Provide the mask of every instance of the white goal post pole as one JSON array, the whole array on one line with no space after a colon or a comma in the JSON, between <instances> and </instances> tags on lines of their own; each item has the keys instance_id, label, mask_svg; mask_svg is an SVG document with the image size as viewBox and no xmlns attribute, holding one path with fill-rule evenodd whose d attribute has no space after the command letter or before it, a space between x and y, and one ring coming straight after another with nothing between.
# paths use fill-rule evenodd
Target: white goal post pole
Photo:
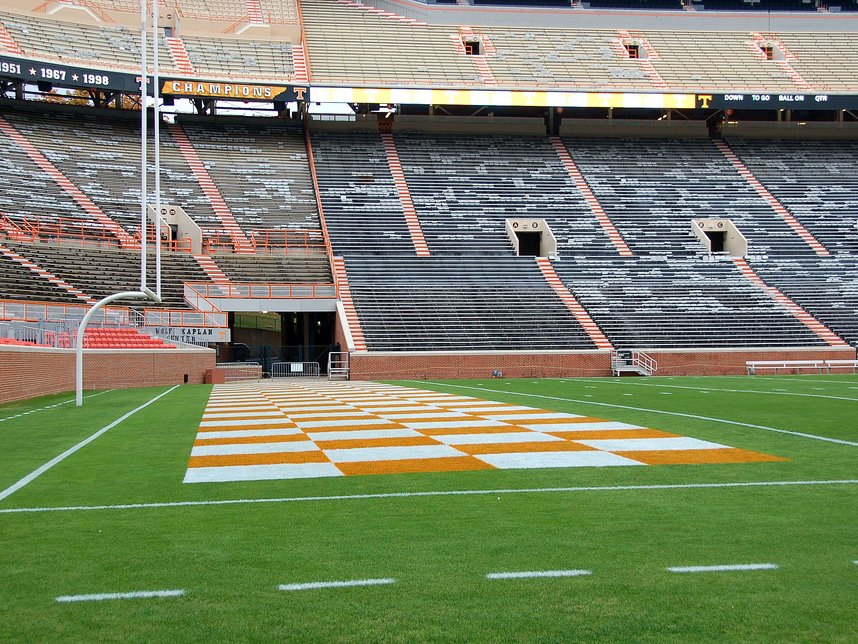
<instances>
[{"instance_id":1,"label":"white goal post pole","mask_svg":"<svg viewBox=\"0 0 858 644\"><path fill-rule=\"evenodd\" d=\"M140 8L141 64L141 88L140 92L141 122L141 240L141 260L140 289L142 293L147 286L147 249L148 189L147 176L148 172L147 141L148 134L147 123L147 85L148 79L147 50L147 0L141 0ZM156 4L158 0L153 0Z\"/></svg>"},{"instance_id":2,"label":"white goal post pole","mask_svg":"<svg viewBox=\"0 0 858 644\"><path fill-rule=\"evenodd\" d=\"M162 227L161 216L161 189L160 176L161 172L160 159L160 106L159 102L160 94L159 45L160 40L158 8L159 4L158 0L152 0L152 45L153 67L153 103L154 115L153 126L154 166L154 198L155 214L155 292L160 298L161 294L161 233Z\"/></svg>"},{"instance_id":3,"label":"white goal post pole","mask_svg":"<svg viewBox=\"0 0 858 644\"><path fill-rule=\"evenodd\" d=\"M152 294L151 291L147 292L140 291L138 292L122 292L113 294L106 297L94 304L85 315L79 325L77 334L75 347L76 361L75 368L76 390L76 406L79 407L83 405L83 352L84 334L88 324L95 313L104 306L118 299L151 299Z\"/></svg>"}]
</instances>

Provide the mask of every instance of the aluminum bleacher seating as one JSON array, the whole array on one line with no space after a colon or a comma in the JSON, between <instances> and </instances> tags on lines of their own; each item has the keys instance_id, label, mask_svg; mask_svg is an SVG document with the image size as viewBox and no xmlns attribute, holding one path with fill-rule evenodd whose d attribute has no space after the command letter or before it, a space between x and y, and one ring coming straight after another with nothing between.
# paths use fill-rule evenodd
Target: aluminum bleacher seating
<instances>
[{"instance_id":1,"label":"aluminum bleacher seating","mask_svg":"<svg viewBox=\"0 0 858 644\"><path fill-rule=\"evenodd\" d=\"M100 299L115 292L139 290L140 280L139 252L41 244L22 244L7 241L5 245L14 250L23 257L29 259L95 299ZM161 306L176 308L185 308L183 293L183 281L205 282L209 279L189 254L163 253L162 258L162 296L164 300ZM150 258L148 263L150 287L154 287L154 259ZM129 306L141 306L140 299L123 303ZM21 299L20 294L10 293L10 299ZM159 306L153 302L146 301L145 307ZM54 300L58 298L51 297L42 299ZM70 301L63 296L62 301Z\"/></svg>"},{"instance_id":2,"label":"aluminum bleacher seating","mask_svg":"<svg viewBox=\"0 0 858 644\"><path fill-rule=\"evenodd\" d=\"M183 121L182 126L236 220L243 230L284 228L320 230L321 226L303 136L284 127L245 125L223 125L193 121Z\"/></svg>"},{"instance_id":3,"label":"aluminum bleacher seating","mask_svg":"<svg viewBox=\"0 0 858 644\"><path fill-rule=\"evenodd\" d=\"M730 139L730 145L758 180L832 253L847 253L858 258L858 232L855 227L858 220L858 174L855 170L855 161L858 156L858 141L738 139Z\"/></svg>"},{"instance_id":4,"label":"aluminum bleacher seating","mask_svg":"<svg viewBox=\"0 0 858 644\"><path fill-rule=\"evenodd\" d=\"M494 257L489 261L479 255L458 258L405 256L388 253L383 255L349 257L347 264L351 292L369 350L558 350L595 349L594 344L544 279L533 258Z\"/></svg>"},{"instance_id":5,"label":"aluminum bleacher seating","mask_svg":"<svg viewBox=\"0 0 858 644\"><path fill-rule=\"evenodd\" d=\"M770 285L777 288L853 346L858 346L858 260L855 255L841 255L826 258L808 257L780 257L754 261L752 266L759 276Z\"/></svg>"},{"instance_id":6,"label":"aluminum bleacher seating","mask_svg":"<svg viewBox=\"0 0 858 644\"><path fill-rule=\"evenodd\" d=\"M730 218L747 240L749 255L784 254L813 254L812 250L771 208L732 167L709 139L609 139L565 138L564 142L600 203L635 254L663 255L698 253L701 247L691 231L691 218Z\"/></svg>"},{"instance_id":7,"label":"aluminum bleacher seating","mask_svg":"<svg viewBox=\"0 0 858 644\"><path fill-rule=\"evenodd\" d=\"M545 218L558 241L558 252L591 255L606 254L615 255L616 251L590 212L581 192L577 189L554 149L545 137L402 134L395 137L398 152L409 188L425 237L432 253L510 253L512 246L506 232L505 220L512 217Z\"/></svg>"},{"instance_id":8,"label":"aluminum bleacher seating","mask_svg":"<svg viewBox=\"0 0 858 644\"><path fill-rule=\"evenodd\" d=\"M294 78L294 69L291 42L281 42L206 37L183 35L182 39L191 62L198 73L207 73L219 76L226 75L244 78L272 78L289 79Z\"/></svg>"},{"instance_id":9,"label":"aluminum bleacher seating","mask_svg":"<svg viewBox=\"0 0 858 644\"><path fill-rule=\"evenodd\" d=\"M11 110L2 112L4 117L111 218L130 231L138 230L140 221L140 189L139 176L140 158L139 123L128 118L81 114L60 111L40 112ZM168 132L161 130L162 202L179 204L205 230L216 230L219 223L203 193ZM54 181L22 155L5 136L0 136L0 143L12 152L11 157L21 168L34 167L28 179L45 188L41 194L33 190L34 198L43 201L48 194L52 200L56 197L56 207L47 207L40 212L25 208L22 214L59 215L83 219L88 216ZM23 203L13 186L6 188L0 178L0 199L6 199L11 213L20 212L15 205Z\"/></svg>"},{"instance_id":10,"label":"aluminum bleacher seating","mask_svg":"<svg viewBox=\"0 0 858 644\"><path fill-rule=\"evenodd\" d=\"M40 279L31 271L17 262L0 254L0 299L8 300L45 301L80 304L80 300L67 291L57 286L45 279ZM0 240L0 243L8 245L5 240Z\"/></svg>"},{"instance_id":11,"label":"aluminum bleacher seating","mask_svg":"<svg viewBox=\"0 0 858 644\"><path fill-rule=\"evenodd\" d=\"M333 280L327 256L323 254L291 254L287 255L257 255L253 256L237 255L218 255L213 257L216 264L231 281L257 283L296 283L331 284Z\"/></svg>"},{"instance_id":12,"label":"aluminum bleacher seating","mask_svg":"<svg viewBox=\"0 0 858 644\"><path fill-rule=\"evenodd\" d=\"M728 258L710 261L693 258L637 257L632 259L562 258L554 262L556 272L617 348L729 348L824 346L824 342L782 307L743 277Z\"/></svg>"},{"instance_id":13,"label":"aluminum bleacher seating","mask_svg":"<svg viewBox=\"0 0 858 644\"><path fill-rule=\"evenodd\" d=\"M378 252L401 253L413 252L413 247L399 198L390 171L385 150L378 134L357 132L329 133L313 132L311 138L320 194L331 241L335 254L347 255Z\"/></svg>"}]
</instances>

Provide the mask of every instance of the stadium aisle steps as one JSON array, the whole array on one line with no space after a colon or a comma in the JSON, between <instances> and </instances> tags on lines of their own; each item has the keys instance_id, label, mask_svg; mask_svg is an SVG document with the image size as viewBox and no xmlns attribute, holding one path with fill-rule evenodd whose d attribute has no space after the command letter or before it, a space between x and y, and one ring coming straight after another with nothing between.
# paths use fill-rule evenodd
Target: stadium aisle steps
<instances>
[{"instance_id":1,"label":"stadium aisle steps","mask_svg":"<svg viewBox=\"0 0 858 644\"><path fill-rule=\"evenodd\" d=\"M167 37L165 40L168 46L169 50L177 69L182 73L191 74L195 71L184 44L181 38L175 37Z\"/></svg>"},{"instance_id":2,"label":"stadium aisle steps","mask_svg":"<svg viewBox=\"0 0 858 644\"><path fill-rule=\"evenodd\" d=\"M295 82L309 83L309 76L305 48L303 43L293 43L292 48L292 54L294 70L294 78Z\"/></svg>"},{"instance_id":3,"label":"stadium aisle steps","mask_svg":"<svg viewBox=\"0 0 858 644\"><path fill-rule=\"evenodd\" d=\"M580 304L558 276L549 259L544 257L539 257L535 259L547 282L557 294L566 306L599 349L613 349L613 346L587 312Z\"/></svg>"},{"instance_id":4,"label":"stadium aisle steps","mask_svg":"<svg viewBox=\"0 0 858 644\"><path fill-rule=\"evenodd\" d=\"M260 24L264 24L265 22L263 14L259 0L246 0L247 13L249 22Z\"/></svg>"},{"instance_id":5,"label":"stadium aisle steps","mask_svg":"<svg viewBox=\"0 0 858 644\"><path fill-rule=\"evenodd\" d=\"M555 149L557 154L576 186L581 192L591 211L596 218L610 240L621 256L633 256L632 252L628 247L622 237L605 212L584 178L566 146L559 137L551 137L551 142Z\"/></svg>"},{"instance_id":6,"label":"stadium aisle steps","mask_svg":"<svg viewBox=\"0 0 858 644\"><path fill-rule=\"evenodd\" d=\"M205 273L214 284L224 286L230 284L230 281L209 255L195 255L194 258Z\"/></svg>"},{"instance_id":7,"label":"stadium aisle steps","mask_svg":"<svg viewBox=\"0 0 858 644\"><path fill-rule=\"evenodd\" d=\"M341 257L334 257L333 262L334 278L338 288L339 296L344 308L355 351L367 351L366 342L362 332L356 309L353 302L347 276L344 259Z\"/></svg>"},{"instance_id":8,"label":"stadium aisle steps","mask_svg":"<svg viewBox=\"0 0 858 644\"><path fill-rule=\"evenodd\" d=\"M743 258L734 258L734 262L744 277L771 296L775 300L783 306L803 324L811 330L820 338L832 346L849 346L846 342L813 316L776 288L768 285L748 264Z\"/></svg>"},{"instance_id":9,"label":"stadium aisle steps","mask_svg":"<svg viewBox=\"0 0 858 644\"><path fill-rule=\"evenodd\" d=\"M625 46L626 41L633 41L644 48L647 54L647 58L639 58L635 59L645 75L656 88L664 91L668 86L658 71L652 64L651 59L657 59L660 57L655 49L646 39L639 35L633 37L628 30L618 30L619 39L615 45L615 50L620 58L631 58Z\"/></svg>"},{"instance_id":10,"label":"stadium aisle steps","mask_svg":"<svg viewBox=\"0 0 858 644\"><path fill-rule=\"evenodd\" d=\"M716 139L714 143L724 156L745 180L770 206L814 251L817 255L824 256L830 255L828 251L760 182L738 157L727 143Z\"/></svg>"},{"instance_id":11,"label":"stadium aisle steps","mask_svg":"<svg viewBox=\"0 0 858 644\"><path fill-rule=\"evenodd\" d=\"M417 255L422 256L429 256L430 252L421 227L404 174L393 135L389 133L382 133L381 137L384 145L391 174L401 202L408 229Z\"/></svg>"},{"instance_id":12,"label":"stadium aisle steps","mask_svg":"<svg viewBox=\"0 0 858 644\"><path fill-rule=\"evenodd\" d=\"M170 125L169 129L181 152L223 226L230 236L236 252L251 253L252 248L221 194L182 127L178 125Z\"/></svg>"},{"instance_id":13,"label":"stadium aisle steps","mask_svg":"<svg viewBox=\"0 0 858 644\"><path fill-rule=\"evenodd\" d=\"M0 253L27 268L41 278L66 291L75 297L89 304L94 304L96 300L57 276L22 256L13 250L1 245L0 246Z\"/></svg>"},{"instance_id":14,"label":"stadium aisle steps","mask_svg":"<svg viewBox=\"0 0 858 644\"><path fill-rule=\"evenodd\" d=\"M136 241L115 221L107 215L66 176L15 128L4 118L0 116L0 129L25 152L30 159L47 174L90 216L116 236L122 246L132 248L138 245Z\"/></svg>"},{"instance_id":15,"label":"stadium aisle steps","mask_svg":"<svg viewBox=\"0 0 858 644\"><path fill-rule=\"evenodd\" d=\"M0 46L7 51L15 54L22 55L23 53L20 47L6 28L4 24L0 21Z\"/></svg>"}]
</instances>

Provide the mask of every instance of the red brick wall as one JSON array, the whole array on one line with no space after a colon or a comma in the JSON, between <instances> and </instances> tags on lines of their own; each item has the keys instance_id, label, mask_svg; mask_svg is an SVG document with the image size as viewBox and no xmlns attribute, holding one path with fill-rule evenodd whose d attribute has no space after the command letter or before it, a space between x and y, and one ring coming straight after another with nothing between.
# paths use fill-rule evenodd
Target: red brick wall
<instances>
[{"instance_id":1,"label":"red brick wall","mask_svg":"<svg viewBox=\"0 0 858 644\"><path fill-rule=\"evenodd\" d=\"M579 377L610 376L610 353L593 351L574 353L500 353L496 354L436 353L353 353L351 357L351 378L355 380L422 379L445 378L489 378L495 369L502 370L504 377ZM725 349L711 350L666 350L646 352L658 361L657 375L746 375L746 360L798 360L855 359L855 348L823 348L750 350Z\"/></svg>"},{"instance_id":2,"label":"red brick wall","mask_svg":"<svg viewBox=\"0 0 858 644\"><path fill-rule=\"evenodd\" d=\"M184 383L184 375L188 373L189 383L198 384L204 381L205 370L215 367L215 352L208 350L179 350L172 351L154 351L88 350L84 355L84 389L104 389L175 384ZM75 355L73 350L31 348L27 347L0 347L0 403L44 395L75 390Z\"/></svg>"},{"instance_id":3,"label":"red brick wall","mask_svg":"<svg viewBox=\"0 0 858 644\"><path fill-rule=\"evenodd\" d=\"M496 369L503 372L504 377L547 377L602 376L610 375L610 353L606 351L587 352L527 353L432 353L422 352L372 353L352 353L350 361L351 380L362 380L454 378L489 378Z\"/></svg>"},{"instance_id":4,"label":"red brick wall","mask_svg":"<svg viewBox=\"0 0 858 644\"><path fill-rule=\"evenodd\" d=\"M700 350L650 351L646 352L658 361L658 369L655 375L664 376L695 375L743 375L747 373L745 362L753 360L818 360L855 359L856 351L853 347L839 348L822 347L818 348L792 349L732 350Z\"/></svg>"}]
</instances>

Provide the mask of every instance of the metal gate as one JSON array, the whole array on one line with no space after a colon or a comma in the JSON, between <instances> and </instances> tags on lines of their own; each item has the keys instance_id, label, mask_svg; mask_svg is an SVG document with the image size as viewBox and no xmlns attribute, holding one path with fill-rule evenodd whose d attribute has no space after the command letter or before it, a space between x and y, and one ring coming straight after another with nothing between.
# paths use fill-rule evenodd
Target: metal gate
<instances>
[{"instance_id":1,"label":"metal gate","mask_svg":"<svg viewBox=\"0 0 858 644\"><path fill-rule=\"evenodd\" d=\"M320 373L320 366L318 362L276 362L271 364L271 378L304 377L319 377Z\"/></svg>"}]
</instances>

